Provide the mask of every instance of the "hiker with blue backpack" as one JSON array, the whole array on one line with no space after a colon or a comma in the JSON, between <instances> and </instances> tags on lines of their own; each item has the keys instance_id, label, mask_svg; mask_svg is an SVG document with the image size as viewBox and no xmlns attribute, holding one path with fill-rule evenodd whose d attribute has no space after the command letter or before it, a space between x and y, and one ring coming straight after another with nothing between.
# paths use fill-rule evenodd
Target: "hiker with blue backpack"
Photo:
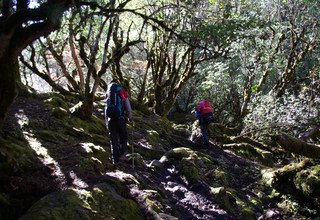
<instances>
[{"instance_id":1,"label":"hiker with blue backpack","mask_svg":"<svg viewBox=\"0 0 320 220\"><path fill-rule=\"evenodd\" d=\"M132 122L132 111L130 102L128 92L113 79L109 85L108 85L106 93L106 99L105 116L109 133L110 143L111 145L112 161L114 165L120 161L125 161L126 159L125 155L127 150L127 146L128 136L125 118L125 110L126 110L129 121Z\"/></svg>"},{"instance_id":2,"label":"hiker with blue backpack","mask_svg":"<svg viewBox=\"0 0 320 220\"><path fill-rule=\"evenodd\" d=\"M201 130L204 143L208 148L209 145L209 136L208 127L210 123L214 121L213 111L208 100L202 100L195 108L195 113L197 118L198 118Z\"/></svg>"}]
</instances>

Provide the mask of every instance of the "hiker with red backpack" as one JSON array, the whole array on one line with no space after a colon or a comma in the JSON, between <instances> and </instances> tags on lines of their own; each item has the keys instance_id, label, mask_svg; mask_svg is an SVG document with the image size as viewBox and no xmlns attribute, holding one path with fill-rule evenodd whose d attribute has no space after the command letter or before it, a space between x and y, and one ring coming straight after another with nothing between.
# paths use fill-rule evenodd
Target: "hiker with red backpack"
<instances>
[{"instance_id":1,"label":"hiker with red backpack","mask_svg":"<svg viewBox=\"0 0 320 220\"><path fill-rule=\"evenodd\" d=\"M209 146L209 138L208 127L210 123L214 121L213 111L208 100L204 100L200 102L199 103L195 108L196 117L198 118L201 130L204 143L207 146Z\"/></svg>"},{"instance_id":2,"label":"hiker with red backpack","mask_svg":"<svg viewBox=\"0 0 320 220\"><path fill-rule=\"evenodd\" d=\"M127 150L127 146L128 136L124 113L126 108L127 115L130 122L132 121L132 111L128 93L124 89L123 87L118 84L116 80L112 80L107 89L106 94L106 98L105 117L109 133L111 147L112 159L113 164L126 160L125 154Z\"/></svg>"}]
</instances>

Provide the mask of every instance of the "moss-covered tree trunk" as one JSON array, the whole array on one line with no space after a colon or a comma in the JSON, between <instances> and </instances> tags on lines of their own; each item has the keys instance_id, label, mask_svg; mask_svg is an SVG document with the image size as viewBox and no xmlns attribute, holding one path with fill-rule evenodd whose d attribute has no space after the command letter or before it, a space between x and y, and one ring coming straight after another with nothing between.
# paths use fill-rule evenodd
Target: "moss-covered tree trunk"
<instances>
[{"instance_id":1,"label":"moss-covered tree trunk","mask_svg":"<svg viewBox=\"0 0 320 220\"><path fill-rule=\"evenodd\" d=\"M313 144L308 143L301 140L293 137L283 133L282 134L275 136L274 139L284 150L300 155L305 156L309 158L320 158L320 146Z\"/></svg>"},{"instance_id":2,"label":"moss-covered tree trunk","mask_svg":"<svg viewBox=\"0 0 320 220\"><path fill-rule=\"evenodd\" d=\"M252 91L252 87L255 77L256 76L252 73L250 73L248 77L246 85L243 92L243 103L241 107L241 110L240 115L242 118L245 117L245 116L247 112L247 108L249 103L251 99Z\"/></svg>"},{"instance_id":3,"label":"moss-covered tree trunk","mask_svg":"<svg viewBox=\"0 0 320 220\"><path fill-rule=\"evenodd\" d=\"M11 58L7 55L4 55L0 60L0 74L1 78L0 83L0 128L2 131L3 124L5 117L7 111L9 107L13 102L17 94L16 80L16 76L20 75L19 74L19 69L18 60L13 58Z\"/></svg>"}]
</instances>

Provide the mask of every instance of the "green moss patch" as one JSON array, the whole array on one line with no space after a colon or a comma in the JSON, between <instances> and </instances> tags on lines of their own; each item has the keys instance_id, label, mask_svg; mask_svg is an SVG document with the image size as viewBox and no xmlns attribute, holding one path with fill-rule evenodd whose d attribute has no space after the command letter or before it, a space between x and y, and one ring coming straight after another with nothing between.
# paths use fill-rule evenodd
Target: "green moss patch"
<instances>
[{"instance_id":1,"label":"green moss patch","mask_svg":"<svg viewBox=\"0 0 320 220\"><path fill-rule=\"evenodd\" d=\"M278 190L282 190L286 191L286 192L295 190L295 185L294 187L293 181L296 175L296 173L307 167L311 165L311 163L308 159L299 163L295 163L293 164L287 165L279 169L267 169L262 171L262 182L268 186L269 186Z\"/></svg>"},{"instance_id":2,"label":"green moss patch","mask_svg":"<svg viewBox=\"0 0 320 220\"><path fill-rule=\"evenodd\" d=\"M92 134L107 135L106 130L105 121L94 116L87 120L83 120L77 117L73 116L68 120L69 126L73 126L75 128L79 130L80 129L81 131L81 129L87 133Z\"/></svg>"},{"instance_id":3,"label":"green moss patch","mask_svg":"<svg viewBox=\"0 0 320 220\"><path fill-rule=\"evenodd\" d=\"M221 170L215 169L211 170L209 170L205 175L206 179L207 178L210 185L211 186L215 187L222 186L227 187L229 184L229 179L230 179L227 175L227 173Z\"/></svg>"},{"instance_id":4,"label":"green moss patch","mask_svg":"<svg viewBox=\"0 0 320 220\"><path fill-rule=\"evenodd\" d=\"M232 194L223 187L212 187L211 186L210 191L214 199L226 210L230 213L232 213L234 214L238 212L237 207L238 209L235 198L232 195Z\"/></svg>"},{"instance_id":5,"label":"green moss patch","mask_svg":"<svg viewBox=\"0 0 320 220\"><path fill-rule=\"evenodd\" d=\"M63 108L59 107L54 107L52 110L52 116L59 119L63 119L69 116L69 115L68 111Z\"/></svg>"},{"instance_id":6,"label":"green moss patch","mask_svg":"<svg viewBox=\"0 0 320 220\"><path fill-rule=\"evenodd\" d=\"M27 142L23 140L16 139L10 136L5 139L0 138L0 168L1 172L8 172L11 170L19 170L23 169L23 167L29 166L36 158L35 154L29 146Z\"/></svg>"},{"instance_id":7,"label":"green moss patch","mask_svg":"<svg viewBox=\"0 0 320 220\"><path fill-rule=\"evenodd\" d=\"M208 169L212 168L214 166L214 162L213 162L211 157L202 153L194 151L189 148L182 147L178 148L175 148L169 151L163 156L161 157L160 162L163 163L175 164L180 172L182 176L184 176L188 182L188 183L192 184L197 182L204 174L205 170Z\"/></svg>"},{"instance_id":8,"label":"green moss patch","mask_svg":"<svg viewBox=\"0 0 320 220\"><path fill-rule=\"evenodd\" d=\"M144 219L142 214L139 208L135 202L129 199L124 198L115 191L114 188L107 184L101 184L94 187L90 190L82 189L83 190L69 189L64 191L53 193L45 197L31 207L27 214L22 217L21 220L34 219L138 219Z\"/></svg>"},{"instance_id":9,"label":"green moss patch","mask_svg":"<svg viewBox=\"0 0 320 220\"><path fill-rule=\"evenodd\" d=\"M316 165L318 166L313 166L305 170L303 170L297 173L295 178L294 180L295 186L299 189L306 195L312 196L318 198L320 198L320 165Z\"/></svg>"},{"instance_id":10,"label":"green moss patch","mask_svg":"<svg viewBox=\"0 0 320 220\"><path fill-rule=\"evenodd\" d=\"M56 95L54 95L49 98L43 101L47 104L52 107L60 107L64 109L68 109L68 105L64 100L63 98Z\"/></svg>"},{"instance_id":11,"label":"green moss patch","mask_svg":"<svg viewBox=\"0 0 320 220\"><path fill-rule=\"evenodd\" d=\"M36 138L42 141L45 141L55 143L59 143L64 142L68 140L68 138L67 136L60 133L59 132L61 131L45 130L38 130L33 132Z\"/></svg>"}]
</instances>

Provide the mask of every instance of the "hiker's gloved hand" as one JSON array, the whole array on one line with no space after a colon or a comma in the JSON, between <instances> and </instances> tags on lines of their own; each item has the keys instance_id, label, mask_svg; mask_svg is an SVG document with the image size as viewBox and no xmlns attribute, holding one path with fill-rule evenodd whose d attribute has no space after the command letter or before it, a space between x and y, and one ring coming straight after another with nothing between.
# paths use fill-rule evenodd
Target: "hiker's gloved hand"
<instances>
[{"instance_id":1,"label":"hiker's gloved hand","mask_svg":"<svg viewBox=\"0 0 320 220\"><path fill-rule=\"evenodd\" d=\"M128 116L128 118L129 122L133 122L132 115L131 111Z\"/></svg>"}]
</instances>

